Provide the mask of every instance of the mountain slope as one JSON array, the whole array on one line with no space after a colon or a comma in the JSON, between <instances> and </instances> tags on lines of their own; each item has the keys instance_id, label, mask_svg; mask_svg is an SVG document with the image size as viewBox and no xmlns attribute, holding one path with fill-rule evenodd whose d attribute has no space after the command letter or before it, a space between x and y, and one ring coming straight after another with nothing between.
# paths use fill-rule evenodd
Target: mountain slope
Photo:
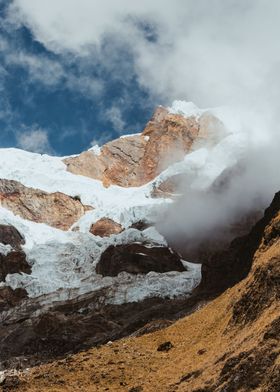
<instances>
[{"instance_id":1,"label":"mountain slope","mask_svg":"<svg viewBox=\"0 0 280 392\"><path fill-rule=\"evenodd\" d=\"M185 205L184 193L193 192L216 200L226 187L229 201L231 188L226 184L237 181L247 140L241 129L234 128L224 109L201 110L189 103L177 102L171 109L159 108L142 134L120 138L100 148L95 147L76 157L59 158L12 149L1 149L0 157L0 370L22 369L67 357L67 361L55 365L65 364L66 368L61 367L62 377L71 360L80 369L71 380L71 388L78 387L75 380L86 390L131 387L140 390L132 377L146 377L154 390L179 390L207 381L209 391L222 390L222 383L229 382L219 366L229 366L226 362L230 358L222 356L230 349L231 342L236 342L236 349L229 357L249 348L239 340L247 332L246 342L251 341L250 349L255 350L253 334L260 338L275 315L278 291L279 194L261 221L248 234L229 243L220 241L213 231L198 246L198 254L190 253L186 260L162 237L159 217L165 218L167 212L178 210L175 218L180 219L180 202L189 212L184 223L195 233L198 210L192 203ZM254 222L263 205L256 203L252 216L249 206L237 215L232 232L243 235L249 228L248 222ZM109 342L117 341L92 352L91 369L95 362L96 372L89 377L80 366L81 356L68 356ZM39 390L58 388L55 375L46 378L39 375L34 381ZM132 335L137 336L163 328L186 315L192 315L166 330L138 339L118 340ZM183 248L195 250L196 236L191 239L181 238ZM13 386L13 380L1 372L4 390ZM213 299L245 277L246 281L231 289L212 303ZM197 362L190 346L192 338L193 349L199 351ZM110 380L108 365L112 365L114 379ZM214 248L208 248L207 241L214 239ZM258 305L252 307L251 298L257 297ZM254 253L256 257L252 273L246 278L252 266ZM214 364L212 356L224 358ZM220 205L211 215L220 215ZM266 367L268 374L275 357ZM65 389L67 384L62 379L60 385ZM132 364L138 371L133 375ZM218 339L217 348L212 339ZM146 382L142 388L150 389ZM238 362L235 358L230 368ZM256 308L260 312L253 317ZM258 321L262 325L255 330ZM207 223L202 215L202 224ZM151 367L152 373L146 374Z\"/></svg>"},{"instance_id":2,"label":"mountain slope","mask_svg":"<svg viewBox=\"0 0 280 392\"><path fill-rule=\"evenodd\" d=\"M91 350L39 368L35 368L25 375L21 375L20 384L23 391L75 391L80 389L87 391L161 391L220 392L225 391L238 392L243 391L278 392L280 383L280 359L279 355L280 341L280 241L279 221L280 215L280 192L266 212L264 219L248 235L247 240L255 241L256 251L253 256L253 267L247 278L198 311L167 328L138 338L132 337L108 344L100 348ZM259 229L262 225L262 234L259 238Z\"/></svg>"}]
</instances>

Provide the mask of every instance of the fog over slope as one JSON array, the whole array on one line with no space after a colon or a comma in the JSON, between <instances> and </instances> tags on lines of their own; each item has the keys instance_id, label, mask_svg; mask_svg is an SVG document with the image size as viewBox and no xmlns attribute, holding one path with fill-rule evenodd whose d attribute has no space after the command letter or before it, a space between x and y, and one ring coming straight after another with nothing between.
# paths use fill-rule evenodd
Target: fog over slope
<instances>
[{"instance_id":1,"label":"fog over slope","mask_svg":"<svg viewBox=\"0 0 280 392\"><path fill-rule=\"evenodd\" d=\"M29 26L35 37L49 49L65 58L75 55L78 61L92 61L106 63L111 72L123 72L122 65L118 56L108 56L103 49L104 42L109 42L113 53L123 47L131 53L133 61L133 71L142 86L148 90L155 101L171 104L174 99L192 101L201 107L214 107L225 106L221 116L227 131L217 147L204 150L204 160L195 174L182 184L184 196L164 218L166 232L172 232L176 237L179 232L192 237L203 231L202 236L225 225L237 215L243 215L246 211L266 205L279 188L279 120L280 86L279 65L280 3L276 0L267 1L261 0L214 0L210 2L199 0L176 0L172 2L159 0L144 0L140 3L127 0L110 1L80 0L78 8L75 0L38 0L14 0L10 7L10 23ZM222 172L238 166L230 182L218 192L205 192Z\"/></svg>"}]
</instances>

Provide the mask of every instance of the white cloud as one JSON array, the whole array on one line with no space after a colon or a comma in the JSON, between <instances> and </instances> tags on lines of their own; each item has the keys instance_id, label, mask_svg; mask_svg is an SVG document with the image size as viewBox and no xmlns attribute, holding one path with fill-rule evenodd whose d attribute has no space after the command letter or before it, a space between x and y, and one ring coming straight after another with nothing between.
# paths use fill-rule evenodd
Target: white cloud
<instances>
[{"instance_id":1,"label":"white cloud","mask_svg":"<svg viewBox=\"0 0 280 392\"><path fill-rule=\"evenodd\" d=\"M128 0L79 0L18 0L14 0L10 8L9 17L14 23L28 25L36 39L43 43L47 48L61 54L72 52L75 56L93 55L95 61L98 56L102 58L102 45L104 37L109 36L116 38L134 53L134 69L140 81L151 93L168 100L188 97L200 105L205 106L243 101L251 105L256 103L256 95L262 95L265 89L266 98L270 98L267 87L269 73L277 74L276 66L280 60L280 52L278 48L280 4L277 0L266 1L262 0L213 0L209 2L202 0L143 0L139 2ZM139 29L139 21L149 23L158 35L156 42L147 41L143 30ZM115 64L115 69L118 73L118 60L109 56L108 60ZM275 93L276 87L270 82L269 87ZM124 81L128 75L123 74Z\"/></svg>"},{"instance_id":2,"label":"white cloud","mask_svg":"<svg viewBox=\"0 0 280 392\"><path fill-rule=\"evenodd\" d=\"M46 87L53 88L57 87L60 83L64 83L64 87L65 87L72 91L79 92L83 95L90 98L96 97L101 95L105 84L100 80L96 78L90 77L84 74L76 75L72 72L67 70L63 61L55 60L49 58L45 55L37 55L31 54L23 50L17 50L8 44L3 47L2 53L4 56L4 63L7 65L13 65L24 68L28 73L29 77L26 82L29 83L39 82L46 86ZM1 88L1 78L3 73L3 80L8 73L2 68L0 66L0 90ZM0 41L0 50L1 48L1 39Z\"/></svg>"},{"instance_id":3,"label":"white cloud","mask_svg":"<svg viewBox=\"0 0 280 392\"><path fill-rule=\"evenodd\" d=\"M66 81L66 86L67 86L69 90L78 91L85 96L90 97L95 97L100 96L103 92L104 87L104 83L102 80L92 77L85 75L76 76L72 74L67 74Z\"/></svg>"},{"instance_id":4,"label":"white cloud","mask_svg":"<svg viewBox=\"0 0 280 392\"><path fill-rule=\"evenodd\" d=\"M49 141L48 137L48 133L46 131L39 128L35 128L27 131L22 131L20 132L16 135L18 147L25 150L33 152L42 153L50 153L52 152L52 148Z\"/></svg>"},{"instance_id":5,"label":"white cloud","mask_svg":"<svg viewBox=\"0 0 280 392\"><path fill-rule=\"evenodd\" d=\"M64 70L61 64L55 61L51 60L44 56L37 56L27 53L23 51L14 51L10 49L6 54L5 61L9 64L25 67L28 71L31 79L35 81L39 81L43 83L48 86L56 85L58 83L63 79L64 75Z\"/></svg>"},{"instance_id":6,"label":"white cloud","mask_svg":"<svg viewBox=\"0 0 280 392\"><path fill-rule=\"evenodd\" d=\"M147 16L151 13L162 13L165 7L160 7L161 3L159 0L154 1L142 0L142 2L133 2L129 0L117 0L111 1L105 0L101 2L96 0L81 0L78 2L75 0L50 0L47 2L43 0L15 0L10 8L10 18L16 23L22 23L27 24L32 30L37 39L44 43L46 46L58 52L65 49L72 51L86 51L88 46L99 43L104 33L108 31L113 31L117 33L124 32L123 21L130 15L143 15ZM174 0L174 4L178 3L182 3L182 1ZM164 13L167 14L167 9Z\"/></svg>"},{"instance_id":7,"label":"white cloud","mask_svg":"<svg viewBox=\"0 0 280 392\"><path fill-rule=\"evenodd\" d=\"M104 116L112 125L115 131L121 134L125 127L125 121L123 120L122 113L121 109L116 106L112 106L112 107L106 110L104 114Z\"/></svg>"}]
</instances>

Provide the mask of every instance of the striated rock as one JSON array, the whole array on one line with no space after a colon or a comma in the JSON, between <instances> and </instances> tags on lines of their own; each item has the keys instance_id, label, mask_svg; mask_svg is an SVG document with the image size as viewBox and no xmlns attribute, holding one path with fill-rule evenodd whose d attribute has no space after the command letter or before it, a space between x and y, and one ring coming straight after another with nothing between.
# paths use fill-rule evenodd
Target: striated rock
<instances>
[{"instance_id":1,"label":"striated rock","mask_svg":"<svg viewBox=\"0 0 280 392\"><path fill-rule=\"evenodd\" d=\"M85 152L76 157L67 158L64 161L67 166L68 171L103 181L104 186L108 186L114 184L126 187L136 186L140 186L152 180L172 163L182 160L186 153L192 150L195 146L199 147L201 143L207 139L207 143L214 143L216 138L222 127L218 119L206 113L198 118L192 116L188 118L181 115L171 113L163 107L159 107L155 112L152 118L148 123L142 134L123 137L108 143L103 146L99 155L97 155L91 151Z\"/></svg>"},{"instance_id":2,"label":"striated rock","mask_svg":"<svg viewBox=\"0 0 280 392\"><path fill-rule=\"evenodd\" d=\"M56 304L48 311L42 313L35 312L30 318L17 316L19 320L15 325L8 322L4 325L0 325L0 371L4 368L14 368L16 362L18 367L32 366L53 359L70 352L76 352L133 334L139 336L162 328L171 324L171 321L160 320L164 317L169 320L177 319L188 313L196 302L187 298L181 299L148 298L141 302L136 302L119 305L112 305L100 306L102 299L102 291L98 293L92 293L79 299L68 301L62 304Z\"/></svg>"},{"instance_id":3,"label":"striated rock","mask_svg":"<svg viewBox=\"0 0 280 392\"><path fill-rule=\"evenodd\" d=\"M119 273L124 271L133 274L146 274L152 271L162 273L172 271L177 271L181 272L186 270L184 267L178 254L174 253L168 247L147 247L142 244L135 243L125 245L109 246L102 255L96 267L96 272L104 276L117 276Z\"/></svg>"},{"instance_id":4,"label":"striated rock","mask_svg":"<svg viewBox=\"0 0 280 392\"><path fill-rule=\"evenodd\" d=\"M122 232L123 230L122 226L118 223L108 218L102 218L90 226L90 233L96 236L104 237L108 237L114 234L118 234Z\"/></svg>"},{"instance_id":5,"label":"striated rock","mask_svg":"<svg viewBox=\"0 0 280 392\"><path fill-rule=\"evenodd\" d=\"M64 194L59 192L53 193L49 193L36 189L26 187L16 181L0 179L0 205L12 211L16 215L18 215L25 219L40 223L44 223L62 230L67 230L91 207L84 206L78 198L73 198Z\"/></svg>"}]
</instances>

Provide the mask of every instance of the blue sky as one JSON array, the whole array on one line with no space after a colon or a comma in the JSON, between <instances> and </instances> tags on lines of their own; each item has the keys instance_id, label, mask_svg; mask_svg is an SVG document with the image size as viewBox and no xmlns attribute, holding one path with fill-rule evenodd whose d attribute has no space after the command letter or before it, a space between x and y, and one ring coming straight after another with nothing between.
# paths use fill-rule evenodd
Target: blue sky
<instances>
[{"instance_id":1,"label":"blue sky","mask_svg":"<svg viewBox=\"0 0 280 392\"><path fill-rule=\"evenodd\" d=\"M101 144L122 134L139 132L143 127L153 112L155 104L146 89L139 85L137 78L133 71L131 55L127 49L115 42L113 37L108 37L102 44L102 57L105 64L101 61L92 61L91 56L73 60L73 54L63 55L50 51L40 42L36 38L28 27L23 24L18 26L7 22L7 2L2 2L1 9L1 24L0 33L2 44L2 48L0 56L0 81L1 85L0 106L0 147L19 147L40 152L62 155L74 154L89 148L91 144L96 142ZM114 56L114 69L109 69L110 56ZM152 36L148 28L144 27L150 40Z\"/></svg>"}]
</instances>

